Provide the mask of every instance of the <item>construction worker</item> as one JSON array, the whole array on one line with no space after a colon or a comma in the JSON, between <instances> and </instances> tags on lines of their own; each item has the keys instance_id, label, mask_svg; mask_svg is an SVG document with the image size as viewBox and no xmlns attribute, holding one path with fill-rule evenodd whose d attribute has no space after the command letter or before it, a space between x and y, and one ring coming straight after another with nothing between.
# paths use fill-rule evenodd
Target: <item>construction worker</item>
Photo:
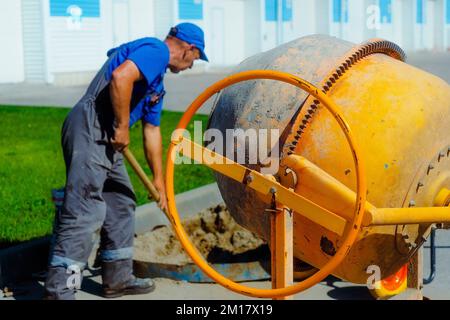
<instances>
[{"instance_id":1,"label":"construction worker","mask_svg":"<svg viewBox=\"0 0 450 320\"><path fill-rule=\"evenodd\" d=\"M133 276L132 267L134 227L135 195L125 167L122 152L129 144L129 128L140 119L143 124L144 148L147 161L154 175L154 184L160 195L159 208L167 210L167 203L162 164L162 141L159 127L164 93L163 79L167 69L175 73L191 68L196 59L208 60L204 52L204 32L197 26L190 23L182 23L173 28L163 42L155 38L145 38L124 44L108 52L108 59L89 86L86 93L67 116L62 129L62 145L66 169L66 182L64 202L62 209L55 219L53 242L50 254L48 274L45 285L45 299L74 299L77 281L74 277L80 277L92 250L94 232L101 229L100 254L102 265L103 296L108 297L117 297L127 294L139 294L151 292L155 284L149 279L140 279Z\"/></svg>"}]
</instances>

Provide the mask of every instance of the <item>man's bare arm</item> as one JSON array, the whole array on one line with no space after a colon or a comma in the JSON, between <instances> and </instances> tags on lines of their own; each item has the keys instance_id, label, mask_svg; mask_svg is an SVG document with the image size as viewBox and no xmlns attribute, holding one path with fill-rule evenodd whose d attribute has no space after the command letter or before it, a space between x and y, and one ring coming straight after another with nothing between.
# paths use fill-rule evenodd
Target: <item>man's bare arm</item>
<instances>
[{"instance_id":1,"label":"man's bare arm","mask_svg":"<svg viewBox=\"0 0 450 320\"><path fill-rule=\"evenodd\" d=\"M144 149L147 161L149 166L152 170L154 177L153 182L160 195L160 200L158 205L163 211L167 210L167 202L165 186L163 170L162 157L162 138L159 126L154 126L148 123L146 123L143 127L144 145Z\"/></svg>"},{"instance_id":2,"label":"man's bare arm","mask_svg":"<svg viewBox=\"0 0 450 320\"><path fill-rule=\"evenodd\" d=\"M110 94L115 120L114 137L111 141L115 150L122 151L129 145L129 128L130 106L134 82L142 80L142 76L136 65L131 60L127 60L113 71L110 87Z\"/></svg>"}]
</instances>

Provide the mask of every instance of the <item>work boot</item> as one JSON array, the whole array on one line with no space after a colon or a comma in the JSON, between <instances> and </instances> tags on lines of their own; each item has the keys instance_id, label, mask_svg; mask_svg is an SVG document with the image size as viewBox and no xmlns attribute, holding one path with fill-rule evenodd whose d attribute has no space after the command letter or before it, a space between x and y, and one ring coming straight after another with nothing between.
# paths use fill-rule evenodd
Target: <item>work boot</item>
<instances>
[{"instance_id":1,"label":"work boot","mask_svg":"<svg viewBox=\"0 0 450 320\"><path fill-rule=\"evenodd\" d=\"M72 282L70 278L73 274L67 272L67 269L63 267L49 267L45 284L45 291L43 299L46 300L75 300L76 288L70 286ZM81 284L82 279L82 275L79 275L80 278L79 283Z\"/></svg>"},{"instance_id":2,"label":"work boot","mask_svg":"<svg viewBox=\"0 0 450 320\"><path fill-rule=\"evenodd\" d=\"M132 273L132 262L131 258L126 260L121 260L102 263L103 296L106 298L116 298L125 295L136 295L150 293L155 289L155 283L150 279L146 279L136 278Z\"/></svg>"}]
</instances>

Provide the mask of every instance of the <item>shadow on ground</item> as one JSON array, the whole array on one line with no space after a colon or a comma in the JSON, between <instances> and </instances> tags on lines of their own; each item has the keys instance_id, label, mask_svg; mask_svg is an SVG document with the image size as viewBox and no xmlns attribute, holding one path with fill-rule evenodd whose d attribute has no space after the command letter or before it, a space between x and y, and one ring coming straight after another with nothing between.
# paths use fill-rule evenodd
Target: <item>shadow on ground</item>
<instances>
[{"instance_id":1,"label":"shadow on ground","mask_svg":"<svg viewBox=\"0 0 450 320\"><path fill-rule=\"evenodd\" d=\"M44 279L39 279L37 280L33 280L21 283L21 284L8 287L8 291L15 293L11 299L18 300L42 300L44 296ZM82 285L80 291L95 296L92 300L102 298L102 285L98 282L92 279L98 276L97 274L91 274L83 277Z\"/></svg>"},{"instance_id":2,"label":"shadow on ground","mask_svg":"<svg viewBox=\"0 0 450 320\"><path fill-rule=\"evenodd\" d=\"M325 297L327 296L334 300L374 300L365 286L349 286L349 284L337 278L331 276L321 283L324 292L326 296L320 297L318 295L317 299L328 299ZM15 294L11 299L20 300L41 300L44 295L43 281L33 280L10 288ZM81 291L83 295L88 294L90 300L95 300L102 299L102 286L97 275L86 275L83 279ZM212 284L204 284L209 286ZM155 299L154 295L151 299Z\"/></svg>"},{"instance_id":3,"label":"shadow on ground","mask_svg":"<svg viewBox=\"0 0 450 320\"><path fill-rule=\"evenodd\" d=\"M327 295L331 298L337 300L374 300L374 299L367 288L363 286L350 286L340 287L335 284L338 283L344 284L344 282L338 278L329 275L325 282L327 286L331 288L331 289L327 291Z\"/></svg>"}]
</instances>

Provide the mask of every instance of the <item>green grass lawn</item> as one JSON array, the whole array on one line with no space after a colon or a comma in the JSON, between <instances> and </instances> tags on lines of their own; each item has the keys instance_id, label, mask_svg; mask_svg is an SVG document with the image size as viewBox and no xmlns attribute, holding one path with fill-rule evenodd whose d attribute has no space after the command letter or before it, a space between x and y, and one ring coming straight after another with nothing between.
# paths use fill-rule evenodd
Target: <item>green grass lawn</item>
<instances>
[{"instance_id":1,"label":"green grass lawn","mask_svg":"<svg viewBox=\"0 0 450 320\"><path fill-rule=\"evenodd\" d=\"M22 241L37 237L46 235L51 233L55 209L51 197L51 189L65 186L65 170L60 143L60 130L65 117L70 109L62 108L41 108L0 106L0 237L0 243ZM183 165L177 167L175 179L175 192L179 193L213 182L214 178L210 170L200 165ZM171 134L183 113L163 111L161 127L163 137L164 155L164 163ZM142 145L142 130L140 122L131 129L131 149L147 174L151 173L145 161ZM147 193L130 167L128 167L139 205L148 202ZM199 115L195 119L203 122L205 129L207 117Z\"/></svg>"}]
</instances>

